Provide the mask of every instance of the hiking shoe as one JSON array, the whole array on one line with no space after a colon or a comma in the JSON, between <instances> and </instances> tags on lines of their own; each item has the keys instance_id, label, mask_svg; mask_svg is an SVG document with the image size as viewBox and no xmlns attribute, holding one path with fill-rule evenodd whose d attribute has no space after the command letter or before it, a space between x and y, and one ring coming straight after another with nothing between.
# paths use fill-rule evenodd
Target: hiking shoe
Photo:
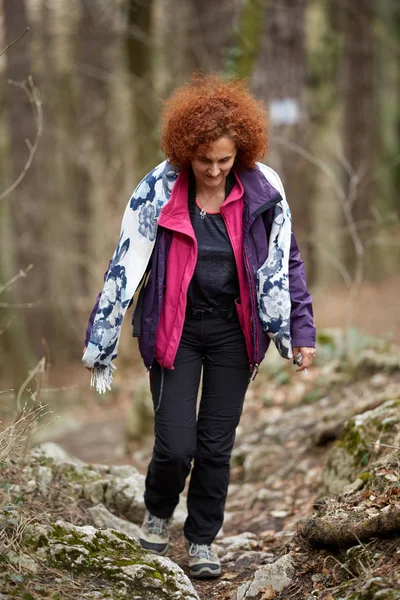
<instances>
[{"instance_id":1,"label":"hiking shoe","mask_svg":"<svg viewBox=\"0 0 400 600\"><path fill-rule=\"evenodd\" d=\"M212 545L189 543L188 553L189 555L189 568L191 577L199 579L206 579L220 576L221 572L221 567L219 558L216 551L210 546Z\"/></svg>"},{"instance_id":2,"label":"hiking shoe","mask_svg":"<svg viewBox=\"0 0 400 600\"><path fill-rule=\"evenodd\" d=\"M169 539L168 526L171 519L167 519L159 518L153 515L147 510L146 511L140 534L139 541L141 547L155 554L161 555L165 555L169 546Z\"/></svg>"}]
</instances>

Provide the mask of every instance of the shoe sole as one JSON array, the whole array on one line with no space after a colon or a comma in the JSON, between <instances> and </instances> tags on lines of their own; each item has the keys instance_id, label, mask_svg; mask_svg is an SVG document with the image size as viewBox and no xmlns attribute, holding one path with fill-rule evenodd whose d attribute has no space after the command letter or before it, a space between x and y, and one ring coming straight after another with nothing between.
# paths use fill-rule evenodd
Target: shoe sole
<instances>
[{"instance_id":1,"label":"shoe sole","mask_svg":"<svg viewBox=\"0 0 400 600\"><path fill-rule=\"evenodd\" d=\"M221 568L217 569L212 569L207 566L205 566L200 569L195 571L194 572L191 568L190 571L190 575L192 578L199 579L207 579L216 578L220 576L221 574Z\"/></svg>"},{"instance_id":2,"label":"shoe sole","mask_svg":"<svg viewBox=\"0 0 400 600\"><path fill-rule=\"evenodd\" d=\"M152 544L145 540L139 539L139 543L142 548L143 549L147 551L160 556L164 556L168 551L169 547L169 542L164 549L160 550L154 549L156 548L147 547L143 544Z\"/></svg>"}]
</instances>

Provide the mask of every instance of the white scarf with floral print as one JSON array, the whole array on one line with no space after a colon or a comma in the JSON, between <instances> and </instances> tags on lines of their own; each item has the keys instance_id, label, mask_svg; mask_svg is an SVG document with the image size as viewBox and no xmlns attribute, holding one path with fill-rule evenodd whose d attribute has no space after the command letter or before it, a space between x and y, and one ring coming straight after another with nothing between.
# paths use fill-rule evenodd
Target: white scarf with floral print
<instances>
[{"instance_id":1,"label":"white scarf with floral print","mask_svg":"<svg viewBox=\"0 0 400 600\"><path fill-rule=\"evenodd\" d=\"M111 362L117 355L122 322L126 311L147 267L155 243L158 219L164 205L169 201L173 186L180 171L164 161L144 177L135 190L127 205L122 222L119 240L107 273L87 348L82 359L84 365L92 370L91 385L101 394L111 387L115 366ZM288 265L290 250L291 230L290 211L285 199L283 187L277 174L267 166L257 162L257 165L268 180L281 194L283 200L274 207L274 218L270 237L268 258L257 274L259 313L264 329L274 341L281 355L286 358L291 358L290 334L290 298L288 284Z\"/></svg>"}]
</instances>

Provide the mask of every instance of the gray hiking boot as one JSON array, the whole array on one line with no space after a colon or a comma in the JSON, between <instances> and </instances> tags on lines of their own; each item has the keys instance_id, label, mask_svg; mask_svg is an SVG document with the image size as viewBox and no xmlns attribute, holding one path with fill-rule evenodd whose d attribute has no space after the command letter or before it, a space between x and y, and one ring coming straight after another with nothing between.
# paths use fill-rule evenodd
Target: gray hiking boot
<instances>
[{"instance_id":1,"label":"gray hiking boot","mask_svg":"<svg viewBox=\"0 0 400 600\"><path fill-rule=\"evenodd\" d=\"M153 515L147 510L146 511L140 534L139 541L140 545L145 549L155 554L161 555L165 555L169 546L169 539L168 526L171 519L165 519L159 518Z\"/></svg>"},{"instance_id":2,"label":"gray hiking boot","mask_svg":"<svg viewBox=\"0 0 400 600\"><path fill-rule=\"evenodd\" d=\"M219 558L216 552L211 545L203 544L189 543L188 551L189 557L189 562L190 576L197 579L206 579L219 577L221 573L221 567Z\"/></svg>"}]
</instances>

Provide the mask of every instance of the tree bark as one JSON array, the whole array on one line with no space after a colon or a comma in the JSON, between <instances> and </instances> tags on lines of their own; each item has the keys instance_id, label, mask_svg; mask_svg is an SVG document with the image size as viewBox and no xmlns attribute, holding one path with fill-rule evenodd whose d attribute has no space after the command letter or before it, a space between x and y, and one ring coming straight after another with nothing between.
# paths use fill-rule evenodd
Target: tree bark
<instances>
[{"instance_id":1,"label":"tree bark","mask_svg":"<svg viewBox=\"0 0 400 600\"><path fill-rule=\"evenodd\" d=\"M37 223L37 216L34 195L30 196L28 191L33 178L32 168L16 189L7 197L1 201L0 214L1 266L0 271L1 283L5 283L17 274L20 269L27 266L36 259L32 223ZM4 331L0 339L5 351L2 367L14 386L18 388L26 376L34 361L25 315L22 309L12 310L12 304L16 302L33 302L38 300L38 286L34 284L35 278L31 271L29 278L30 286L17 282L11 290L2 294L1 301L10 304L10 309L2 309L0 329ZM8 171L3 167L1 174L2 191L6 189L20 174L28 157L29 151L25 139L33 141L35 134L35 124L31 105L23 90L8 84L5 89L7 120L10 150L10 161ZM30 54L29 33L23 39L6 52L6 80L10 79L19 83L25 81L30 74ZM3 0L3 8L5 31L5 45L11 43L23 34L28 25L24 0Z\"/></svg>"},{"instance_id":2,"label":"tree bark","mask_svg":"<svg viewBox=\"0 0 400 600\"><path fill-rule=\"evenodd\" d=\"M203 0L191 0L191 6L192 16L188 23L189 45L189 51L193 70L200 70L204 72L214 72L222 70L226 61L225 51L233 44L233 34L239 11L240 5L237 0Z\"/></svg>"},{"instance_id":3,"label":"tree bark","mask_svg":"<svg viewBox=\"0 0 400 600\"><path fill-rule=\"evenodd\" d=\"M154 7L153 0L142 2L135 0L127 0L128 16L126 38L126 50L128 69L130 76L132 91L132 113L134 136L134 153L133 166L136 180L140 180L149 170L154 167L160 157L158 151L159 146L157 132L158 117L159 107L156 100L154 82L152 38L153 11Z\"/></svg>"},{"instance_id":4,"label":"tree bark","mask_svg":"<svg viewBox=\"0 0 400 600\"><path fill-rule=\"evenodd\" d=\"M383 538L400 533L400 508L392 507L387 511L380 511L379 515L370 517L358 514L357 520L349 517L345 519L332 516L316 517L308 519L298 527L302 536L309 540L312 544L326 546L355 545L375 537Z\"/></svg>"},{"instance_id":5,"label":"tree bark","mask_svg":"<svg viewBox=\"0 0 400 600\"><path fill-rule=\"evenodd\" d=\"M252 87L255 94L268 105L270 117L270 143L271 153L267 162L277 170L282 179L291 208L295 232L301 246L303 256L310 268L310 248L308 244L312 228L312 208L310 200L313 196L314 182L314 173L308 162L298 151L308 148L310 131L305 102L306 76L305 22L306 0L283 0L279 2L268 3L264 16L262 45L252 78Z\"/></svg>"},{"instance_id":6,"label":"tree bark","mask_svg":"<svg viewBox=\"0 0 400 600\"><path fill-rule=\"evenodd\" d=\"M341 71L343 106L343 178L348 198L347 202L352 204L352 216L362 243L370 237L372 226L372 214L371 209L374 196L373 174L374 166L376 134L376 105L374 89L374 0L361 0L355 4L352 0L342 0L342 15L344 42ZM364 260L357 254L353 241L348 237L346 262L356 270L357 260Z\"/></svg>"}]
</instances>

